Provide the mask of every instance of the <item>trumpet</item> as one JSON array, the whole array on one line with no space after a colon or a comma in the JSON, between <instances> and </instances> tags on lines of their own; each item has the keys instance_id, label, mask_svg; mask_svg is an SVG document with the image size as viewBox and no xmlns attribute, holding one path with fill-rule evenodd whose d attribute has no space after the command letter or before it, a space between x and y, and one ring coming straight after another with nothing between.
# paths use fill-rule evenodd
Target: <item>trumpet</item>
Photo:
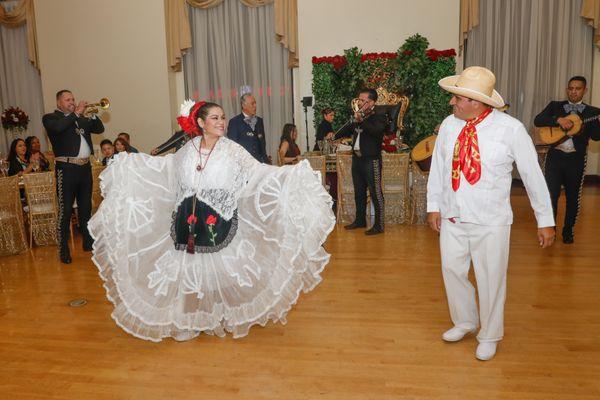
<instances>
[{"instance_id":1,"label":"trumpet","mask_svg":"<svg viewBox=\"0 0 600 400\"><path fill-rule=\"evenodd\" d=\"M85 114L96 114L98 113L100 108L105 110L109 108L110 107L110 103L108 98L102 98L96 103L91 103L86 105L85 108Z\"/></svg>"}]
</instances>

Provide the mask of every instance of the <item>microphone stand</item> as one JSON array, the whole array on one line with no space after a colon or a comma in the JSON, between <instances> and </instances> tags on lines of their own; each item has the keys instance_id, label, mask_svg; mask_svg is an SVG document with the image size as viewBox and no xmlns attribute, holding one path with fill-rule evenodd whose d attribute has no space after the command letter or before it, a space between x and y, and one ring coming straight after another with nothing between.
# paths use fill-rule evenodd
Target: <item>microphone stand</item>
<instances>
[{"instance_id":1,"label":"microphone stand","mask_svg":"<svg viewBox=\"0 0 600 400\"><path fill-rule=\"evenodd\" d=\"M305 117L306 136L306 144L307 152L310 151L309 148L309 137L308 130L307 111L307 105L303 105Z\"/></svg>"}]
</instances>

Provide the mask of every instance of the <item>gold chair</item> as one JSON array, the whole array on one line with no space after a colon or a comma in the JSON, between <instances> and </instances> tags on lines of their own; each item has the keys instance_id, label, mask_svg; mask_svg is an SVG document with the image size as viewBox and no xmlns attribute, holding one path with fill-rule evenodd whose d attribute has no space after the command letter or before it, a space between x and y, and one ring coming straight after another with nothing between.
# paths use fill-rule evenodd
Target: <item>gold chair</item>
<instances>
[{"instance_id":1,"label":"gold chair","mask_svg":"<svg viewBox=\"0 0 600 400\"><path fill-rule=\"evenodd\" d=\"M28 209L30 232L29 244L31 248L34 238L37 245L57 244L57 230L58 212L55 177L54 172L45 172L41 173L34 173L22 175L26 194Z\"/></svg>"},{"instance_id":2,"label":"gold chair","mask_svg":"<svg viewBox=\"0 0 600 400\"><path fill-rule=\"evenodd\" d=\"M13 176L0 178L0 256L17 254L27 250L27 243L23 217L23 211L20 199L20 195L18 183L18 176Z\"/></svg>"},{"instance_id":3,"label":"gold chair","mask_svg":"<svg viewBox=\"0 0 600 400\"><path fill-rule=\"evenodd\" d=\"M92 216L96 212L102 200L100 185L100 180L99 176L106 167L100 164L92 164L92 175L93 179L92 196Z\"/></svg>"},{"instance_id":4,"label":"gold chair","mask_svg":"<svg viewBox=\"0 0 600 400\"><path fill-rule=\"evenodd\" d=\"M55 169L55 156L53 152L49 151L45 153L44 154L49 163L49 169L50 171L54 171Z\"/></svg>"},{"instance_id":5,"label":"gold chair","mask_svg":"<svg viewBox=\"0 0 600 400\"><path fill-rule=\"evenodd\" d=\"M322 155L312 154L308 152L301 157L307 160L313 169L314 170L320 172L323 186L326 187L326 157Z\"/></svg>"},{"instance_id":6,"label":"gold chair","mask_svg":"<svg viewBox=\"0 0 600 400\"><path fill-rule=\"evenodd\" d=\"M408 153L384 153L382 157L382 186L385 202L385 223L398 224L409 222L409 173L410 157Z\"/></svg>"},{"instance_id":7,"label":"gold chair","mask_svg":"<svg viewBox=\"0 0 600 400\"><path fill-rule=\"evenodd\" d=\"M338 152L336 158L337 182L337 219L338 223L347 224L354 222L356 213L354 194L354 188L352 178L352 155L350 152L346 153ZM370 204L370 198L368 195L367 200L366 217L368 221L371 215Z\"/></svg>"},{"instance_id":8,"label":"gold chair","mask_svg":"<svg viewBox=\"0 0 600 400\"><path fill-rule=\"evenodd\" d=\"M387 131L393 133L395 133L397 138L400 136L402 130L404 130L403 120L409 105L409 99L407 96L388 91L385 87L381 87L376 88L378 98L375 104L375 112L385 114L389 124ZM397 140L398 146L401 140Z\"/></svg>"},{"instance_id":9,"label":"gold chair","mask_svg":"<svg viewBox=\"0 0 600 400\"><path fill-rule=\"evenodd\" d=\"M421 170L416 163L411 163L411 175L412 175L410 191L410 224L427 224L427 184L429 173L430 172Z\"/></svg>"}]
</instances>

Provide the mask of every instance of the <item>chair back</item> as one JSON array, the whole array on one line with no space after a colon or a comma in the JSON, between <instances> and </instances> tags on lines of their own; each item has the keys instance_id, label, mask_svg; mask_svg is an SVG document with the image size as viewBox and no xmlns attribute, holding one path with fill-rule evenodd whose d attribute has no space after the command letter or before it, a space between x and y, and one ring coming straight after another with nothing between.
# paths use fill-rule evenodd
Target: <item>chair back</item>
<instances>
[{"instance_id":1,"label":"chair back","mask_svg":"<svg viewBox=\"0 0 600 400\"><path fill-rule=\"evenodd\" d=\"M307 160L313 169L314 170L320 172L322 183L324 187L326 183L326 157L322 155L306 154L301 157Z\"/></svg>"},{"instance_id":2,"label":"chair back","mask_svg":"<svg viewBox=\"0 0 600 400\"><path fill-rule=\"evenodd\" d=\"M409 173L410 157L408 153L384 153L382 157L382 188L385 200L385 219L386 223L407 223L409 220Z\"/></svg>"},{"instance_id":3,"label":"chair back","mask_svg":"<svg viewBox=\"0 0 600 400\"><path fill-rule=\"evenodd\" d=\"M54 171L55 169L55 156L53 152L47 152L43 154L48 161L49 163L49 169L50 171Z\"/></svg>"},{"instance_id":4,"label":"chair back","mask_svg":"<svg viewBox=\"0 0 600 400\"><path fill-rule=\"evenodd\" d=\"M410 193L410 224L419 224L423 225L427 224L427 183L429 175L429 171L424 171L415 163L411 163L411 176L412 174Z\"/></svg>"},{"instance_id":5,"label":"chair back","mask_svg":"<svg viewBox=\"0 0 600 400\"><path fill-rule=\"evenodd\" d=\"M54 172L50 171L41 173L32 173L23 175L23 179L29 211L30 228L32 231L34 239L37 245L53 244L57 244L57 229L58 207L55 178Z\"/></svg>"},{"instance_id":6,"label":"chair back","mask_svg":"<svg viewBox=\"0 0 600 400\"><path fill-rule=\"evenodd\" d=\"M100 175L106 167L100 164L92 164L92 176L93 180L92 191L92 215L97 210L102 200L102 197L100 185Z\"/></svg>"},{"instance_id":7,"label":"chair back","mask_svg":"<svg viewBox=\"0 0 600 400\"><path fill-rule=\"evenodd\" d=\"M22 206L20 201L19 180L17 175L9 177L4 177L0 178L0 256L16 254L23 252L28 249L25 231Z\"/></svg>"},{"instance_id":8,"label":"chair back","mask_svg":"<svg viewBox=\"0 0 600 400\"><path fill-rule=\"evenodd\" d=\"M352 178L352 155L348 153L348 154L337 153L336 160L336 166L338 182L337 195L338 193L337 206L337 220L339 223L346 224L354 221L356 212L354 198L354 190Z\"/></svg>"}]
</instances>

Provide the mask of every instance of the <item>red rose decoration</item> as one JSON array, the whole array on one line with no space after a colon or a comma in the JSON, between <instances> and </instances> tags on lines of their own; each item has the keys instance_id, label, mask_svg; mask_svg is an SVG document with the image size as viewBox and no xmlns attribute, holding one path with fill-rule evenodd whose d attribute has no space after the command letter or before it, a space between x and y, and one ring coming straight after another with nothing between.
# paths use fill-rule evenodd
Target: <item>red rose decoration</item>
<instances>
[{"instance_id":1,"label":"red rose decoration","mask_svg":"<svg viewBox=\"0 0 600 400\"><path fill-rule=\"evenodd\" d=\"M217 218L213 215L209 215L205 221L207 225L211 225L211 226L216 224L217 220Z\"/></svg>"},{"instance_id":2,"label":"red rose decoration","mask_svg":"<svg viewBox=\"0 0 600 400\"><path fill-rule=\"evenodd\" d=\"M188 225L191 225L196 223L197 221L197 217L193 214L192 214L188 216L187 221Z\"/></svg>"}]
</instances>

